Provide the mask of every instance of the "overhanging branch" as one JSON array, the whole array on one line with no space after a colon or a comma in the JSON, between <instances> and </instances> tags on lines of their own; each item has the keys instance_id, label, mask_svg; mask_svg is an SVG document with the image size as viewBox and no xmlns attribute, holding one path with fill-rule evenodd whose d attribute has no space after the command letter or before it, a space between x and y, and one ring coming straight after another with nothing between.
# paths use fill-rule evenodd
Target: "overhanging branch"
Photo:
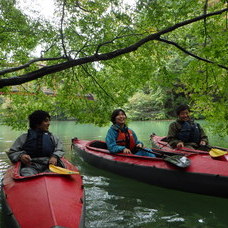
<instances>
[{"instance_id":1,"label":"overhanging branch","mask_svg":"<svg viewBox=\"0 0 228 228\"><path fill-rule=\"evenodd\" d=\"M228 67L224 66L220 64L215 63L217 62L211 61L209 60L198 56L188 51L182 47L178 44L172 41L171 41L164 39L159 38L156 40L173 45L185 53L197 59L208 63L215 64L220 67L224 69L228 70Z\"/></svg>"},{"instance_id":2,"label":"overhanging branch","mask_svg":"<svg viewBox=\"0 0 228 228\"><path fill-rule=\"evenodd\" d=\"M62 57L50 58L39 58L32 60L25 64L18 67L14 67L10 68L0 71L0 75L4 75L5 74L14 72L24 69L28 67L32 64L36 62L49 61L59 60L62 59L66 59L66 57L60 56Z\"/></svg>"},{"instance_id":3,"label":"overhanging branch","mask_svg":"<svg viewBox=\"0 0 228 228\"><path fill-rule=\"evenodd\" d=\"M228 7L219 11L202 15L189 20L184 21L162 30L156 33L152 34L125 48L120 49L110 52L102 54L99 54L95 53L94 55L81 58L74 60L70 60L65 62L50 66L47 66L40 69L20 76L9 78L4 79L0 79L0 88L7 86L15 85L19 85L36 79L41 78L46 75L62 71L69 68L80 65L93 62L105 60L109 60L124 54L132 52L136 50L143 45L148 42L153 40L157 40L161 37L160 36L175 30L186 25L196 22L211 16L218 15L219 15L227 11L228 11Z\"/></svg>"}]
</instances>

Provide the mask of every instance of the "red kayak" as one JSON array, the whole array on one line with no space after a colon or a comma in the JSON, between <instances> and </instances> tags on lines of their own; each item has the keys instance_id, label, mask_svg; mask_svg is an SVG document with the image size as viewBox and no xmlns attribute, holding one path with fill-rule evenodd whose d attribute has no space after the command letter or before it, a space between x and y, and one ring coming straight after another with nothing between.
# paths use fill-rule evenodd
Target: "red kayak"
<instances>
[{"instance_id":1,"label":"red kayak","mask_svg":"<svg viewBox=\"0 0 228 228\"><path fill-rule=\"evenodd\" d=\"M204 155L192 154L186 155L191 162L191 163L187 168L180 168L168 162L163 158L157 157L155 158L139 156L131 154L126 154L120 153L116 154L110 153L107 149L105 142L96 140L92 141L80 140L76 138L72 140L72 145L74 149L86 162L99 168L108 170L115 173L155 185L168 188L190 192L222 197L228 198L228 169L227 162L212 159L206 154ZM170 157L173 153L165 152Z\"/></svg>"},{"instance_id":2,"label":"red kayak","mask_svg":"<svg viewBox=\"0 0 228 228\"><path fill-rule=\"evenodd\" d=\"M49 228L53 227L70 228L84 227L84 194L82 178L79 174L69 175L64 175L50 172L42 173L31 176L20 176L19 172L20 168L20 161L10 167L6 172L3 178L2 185L2 193L4 221L5 221L7 227L11 228L15 227L26 228ZM64 167L73 171L78 171L77 168L64 158L62 160Z\"/></svg>"},{"instance_id":3,"label":"red kayak","mask_svg":"<svg viewBox=\"0 0 228 228\"><path fill-rule=\"evenodd\" d=\"M173 149L168 143L167 141L167 137L165 137L157 136L157 135L153 133L150 137L151 141L152 141L152 145L156 147L157 148L170 152L179 153L184 153L182 152L189 153L195 153L201 155L208 155L209 157L209 152L207 151L191 149L189 148L183 147L180 149L176 149L178 148ZM211 156L211 159L225 160L228 161L228 155L224 155L216 158L212 158ZM220 149L227 150L228 152L228 149L224 148L222 148ZM221 147L213 147L218 149Z\"/></svg>"}]
</instances>

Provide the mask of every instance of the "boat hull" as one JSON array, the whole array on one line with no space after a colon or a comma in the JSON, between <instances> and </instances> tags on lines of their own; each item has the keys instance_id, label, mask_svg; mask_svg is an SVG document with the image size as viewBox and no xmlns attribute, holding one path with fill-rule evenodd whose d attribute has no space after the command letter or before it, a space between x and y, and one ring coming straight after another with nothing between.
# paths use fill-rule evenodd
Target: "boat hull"
<instances>
[{"instance_id":1,"label":"boat hull","mask_svg":"<svg viewBox=\"0 0 228 228\"><path fill-rule=\"evenodd\" d=\"M45 173L27 177L21 177L18 173L18 164L10 167L7 171L3 178L2 185L2 201L5 225L11 228L15 227L28 228L40 228L59 227L76 228L84 226L84 193L82 179L80 175L62 175L51 173ZM66 160L63 159L66 168L76 171L78 169Z\"/></svg>"},{"instance_id":2,"label":"boat hull","mask_svg":"<svg viewBox=\"0 0 228 228\"><path fill-rule=\"evenodd\" d=\"M102 149L90 148L90 141L74 140L73 145L74 150L88 163L96 167L110 171L115 173L142 181L151 184L159 186L184 191L228 198L228 167L224 166L222 161L217 161L214 165L207 155L206 157L194 155L189 156L191 163L190 167L184 169L176 167L160 158L152 158L132 155L116 154L111 154L106 150Z\"/></svg>"}]
</instances>

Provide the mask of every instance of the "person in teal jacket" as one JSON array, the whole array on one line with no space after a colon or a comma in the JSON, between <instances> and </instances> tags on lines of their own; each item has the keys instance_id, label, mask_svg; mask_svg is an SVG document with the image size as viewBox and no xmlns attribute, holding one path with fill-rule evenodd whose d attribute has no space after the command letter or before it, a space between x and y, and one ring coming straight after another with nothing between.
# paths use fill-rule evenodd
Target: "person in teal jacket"
<instances>
[{"instance_id":1,"label":"person in teal jacket","mask_svg":"<svg viewBox=\"0 0 228 228\"><path fill-rule=\"evenodd\" d=\"M143 142L139 141L134 131L128 128L125 123L127 118L126 114L125 114L124 110L120 109L115 109L117 110L114 110L111 116L111 121L113 124L108 131L106 137L106 142L108 149L111 153L118 153L133 154L142 156L155 157L155 156L149 148L143 149ZM144 150L148 150L148 152L146 151Z\"/></svg>"}]
</instances>

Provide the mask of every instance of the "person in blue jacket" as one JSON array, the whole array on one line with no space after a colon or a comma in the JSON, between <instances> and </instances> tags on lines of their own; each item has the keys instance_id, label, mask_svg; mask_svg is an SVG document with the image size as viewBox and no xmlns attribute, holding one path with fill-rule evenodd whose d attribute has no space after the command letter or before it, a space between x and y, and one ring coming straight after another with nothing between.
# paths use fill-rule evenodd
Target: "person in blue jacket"
<instances>
[{"instance_id":1,"label":"person in blue jacket","mask_svg":"<svg viewBox=\"0 0 228 228\"><path fill-rule=\"evenodd\" d=\"M111 121L113 124L108 131L106 137L106 142L108 149L111 153L116 153L133 154L142 156L155 157L155 156L150 149L143 149L143 143L139 141L134 131L130 129L126 126L126 121L127 117L124 110L120 109L115 109L117 110L114 110L111 116ZM148 150L148 152L146 151L144 150Z\"/></svg>"}]
</instances>

